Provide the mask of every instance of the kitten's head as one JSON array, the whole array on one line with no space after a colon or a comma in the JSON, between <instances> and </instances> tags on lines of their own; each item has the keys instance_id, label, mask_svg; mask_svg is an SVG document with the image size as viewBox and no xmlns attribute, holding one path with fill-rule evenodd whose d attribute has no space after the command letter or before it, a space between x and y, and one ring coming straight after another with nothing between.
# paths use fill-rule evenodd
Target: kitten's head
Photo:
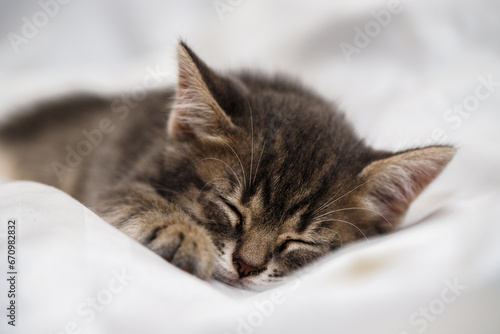
<instances>
[{"instance_id":1,"label":"kitten's head","mask_svg":"<svg viewBox=\"0 0 500 334\"><path fill-rule=\"evenodd\" d=\"M209 232L216 248L215 278L234 286L256 288L277 281L282 277L347 243L389 231L399 223L412 201L442 170L454 155L454 148L436 146L394 153L373 150L357 137L336 108L294 82L281 78L267 78L247 73L221 76L210 69L182 42L179 46L179 79L176 96L168 124L167 187L171 189L177 203Z\"/></svg>"}]
</instances>

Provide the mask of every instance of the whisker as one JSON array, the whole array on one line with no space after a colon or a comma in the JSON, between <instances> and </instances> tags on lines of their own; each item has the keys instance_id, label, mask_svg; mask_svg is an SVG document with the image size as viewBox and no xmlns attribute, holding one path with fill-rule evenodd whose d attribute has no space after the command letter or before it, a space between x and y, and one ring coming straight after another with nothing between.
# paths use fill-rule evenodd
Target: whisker
<instances>
[{"instance_id":1,"label":"whisker","mask_svg":"<svg viewBox=\"0 0 500 334\"><path fill-rule=\"evenodd\" d=\"M221 141L231 149L234 155L235 155L239 162L243 175L244 180L244 184L246 184L246 176L241 159L240 158L233 148L224 140L222 138Z\"/></svg>"},{"instance_id":2,"label":"whisker","mask_svg":"<svg viewBox=\"0 0 500 334\"><path fill-rule=\"evenodd\" d=\"M328 206L336 202L350 193L356 190L369 182L375 178L376 177L373 177L369 179L361 184L357 186L351 190L345 193L341 196L334 200L329 203Z\"/></svg>"},{"instance_id":3,"label":"whisker","mask_svg":"<svg viewBox=\"0 0 500 334\"><path fill-rule=\"evenodd\" d=\"M250 111L251 123L251 159L249 177L249 186L253 185L252 184L252 179L253 165L254 145L254 129L253 112L249 102L247 101L248 106Z\"/></svg>"},{"instance_id":4,"label":"whisker","mask_svg":"<svg viewBox=\"0 0 500 334\"><path fill-rule=\"evenodd\" d=\"M231 182L235 185L237 186L237 184L233 181L227 178L215 178L211 180L206 183L200 190L198 194L199 195L208 184L217 180L227 180Z\"/></svg>"},{"instance_id":5,"label":"whisker","mask_svg":"<svg viewBox=\"0 0 500 334\"><path fill-rule=\"evenodd\" d=\"M316 212L320 211L327 206L329 206L330 202L334 200L337 195L342 189L345 185L345 182L339 189L332 197L330 200L329 200L319 208L313 211L313 214L318 213Z\"/></svg>"},{"instance_id":6,"label":"whisker","mask_svg":"<svg viewBox=\"0 0 500 334\"><path fill-rule=\"evenodd\" d=\"M257 177L258 171L258 169L260 165L261 160L265 149L266 143L264 143L260 156L258 162L256 169L255 175L254 177L254 181Z\"/></svg>"},{"instance_id":7,"label":"whisker","mask_svg":"<svg viewBox=\"0 0 500 334\"><path fill-rule=\"evenodd\" d=\"M361 229L355 225L347 221L338 219L327 219L329 220L325 220L317 222L318 223L331 221L342 222L354 227L355 228L361 233L366 240L368 240L368 239Z\"/></svg>"},{"instance_id":8,"label":"whisker","mask_svg":"<svg viewBox=\"0 0 500 334\"><path fill-rule=\"evenodd\" d=\"M339 233L332 228L319 226L319 227L316 228L319 229L326 229L331 231L335 233L340 238L341 244L340 246L344 245L343 244L343 240L340 234L341 233Z\"/></svg>"},{"instance_id":9,"label":"whisker","mask_svg":"<svg viewBox=\"0 0 500 334\"><path fill-rule=\"evenodd\" d=\"M234 175L240 186L241 188L242 186L241 182L234 170L225 162L219 159L215 158L205 158L199 161L210 160L215 160L220 162L224 164L231 170Z\"/></svg>"},{"instance_id":10,"label":"whisker","mask_svg":"<svg viewBox=\"0 0 500 334\"><path fill-rule=\"evenodd\" d=\"M331 211L316 217L313 219L316 219L332 213L349 210L366 210L374 213L380 216L392 227L394 227L393 226L386 217L382 214L372 209L365 208L361 207L352 207L350 208L344 208Z\"/></svg>"}]
</instances>

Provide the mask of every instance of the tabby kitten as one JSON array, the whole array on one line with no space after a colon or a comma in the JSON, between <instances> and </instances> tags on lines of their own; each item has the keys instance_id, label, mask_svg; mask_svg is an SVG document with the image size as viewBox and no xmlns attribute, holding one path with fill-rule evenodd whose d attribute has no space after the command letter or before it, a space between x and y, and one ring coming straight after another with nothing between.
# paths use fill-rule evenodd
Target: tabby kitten
<instances>
[{"instance_id":1,"label":"tabby kitten","mask_svg":"<svg viewBox=\"0 0 500 334\"><path fill-rule=\"evenodd\" d=\"M372 149L356 136L342 114L332 105L294 81L281 77L268 77L247 72L221 75L211 69L182 41L178 47L178 83L176 89L149 93L145 99L130 110L114 105L112 101L98 96L79 96L38 106L36 111L18 116L0 129L2 151L10 165L10 177L39 181L62 189L93 210L106 221L177 266L203 279L213 278L241 288L258 288L279 280L284 276L345 244L389 231L399 223L412 201L442 170L454 155L454 148L446 146L434 146L394 153ZM75 147L86 153L85 157L75 155ZM94 144L90 153L84 150L88 143Z\"/></svg>"}]
</instances>

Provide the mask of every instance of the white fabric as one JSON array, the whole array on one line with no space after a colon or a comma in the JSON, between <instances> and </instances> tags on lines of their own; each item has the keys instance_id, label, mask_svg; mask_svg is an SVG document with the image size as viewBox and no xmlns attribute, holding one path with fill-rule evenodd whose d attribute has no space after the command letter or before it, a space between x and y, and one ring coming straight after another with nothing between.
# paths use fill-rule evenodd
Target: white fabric
<instances>
[{"instance_id":1,"label":"white fabric","mask_svg":"<svg viewBox=\"0 0 500 334\"><path fill-rule=\"evenodd\" d=\"M16 182L0 185L0 268L2 277L7 277L6 248L7 219L17 218L18 319L16 328L9 327L5 315L0 322L0 333L92 333L412 333L500 333L500 227L499 220L500 186L499 123L500 83L500 2L483 0L401 1L401 11L392 15L390 21L347 61L339 46L342 41L354 45L356 26L363 30L392 1L318 1L281 0L221 1L233 7L220 18L211 1L90 1L61 4L59 10L17 54L6 37L0 43L0 96L2 117L36 100L76 90L131 93L152 68L163 73L159 85L166 85L175 79L175 40L181 35L206 62L220 69L247 67L284 71L298 76L346 110L357 131L377 148L400 149L428 143L452 143L460 147L456 157L436 182L417 199L400 232L349 246L289 280L288 284L260 293L237 290L214 282L203 282L182 272L112 228L74 200L59 191L36 183ZM0 34L21 33L23 16L31 20L40 8L40 4L0 3ZM0 279L0 308L7 308L7 280ZM456 104L466 104L461 113L447 111ZM97 299L94 317L86 302Z\"/></svg>"}]
</instances>

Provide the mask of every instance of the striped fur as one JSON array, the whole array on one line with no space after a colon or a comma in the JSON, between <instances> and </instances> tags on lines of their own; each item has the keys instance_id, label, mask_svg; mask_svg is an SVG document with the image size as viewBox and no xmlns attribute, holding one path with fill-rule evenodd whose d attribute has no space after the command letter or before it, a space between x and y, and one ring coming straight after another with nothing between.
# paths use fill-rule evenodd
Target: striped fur
<instances>
[{"instance_id":1,"label":"striped fur","mask_svg":"<svg viewBox=\"0 0 500 334\"><path fill-rule=\"evenodd\" d=\"M11 162L18 172L16 177L47 183L64 190L88 206L108 222L177 266L204 279L214 278L238 287L259 288L277 282L290 273L348 243L389 231L399 222L413 199L437 176L453 156L454 150L449 147L431 147L395 153L374 150L357 137L343 115L331 104L294 81L280 76L270 77L245 72L220 75L209 68L182 42L179 46L179 85L175 91L153 92L123 117L111 100L93 96L79 96L41 105L34 112L24 113L0 128L0 143L8 149ZM115 126L91 152L62 176L54 171L54 161L64 165L67 157L67 147L76 147L83 139L82 130L96 129L105 117Z\"/></svg>"}]
</instances>

